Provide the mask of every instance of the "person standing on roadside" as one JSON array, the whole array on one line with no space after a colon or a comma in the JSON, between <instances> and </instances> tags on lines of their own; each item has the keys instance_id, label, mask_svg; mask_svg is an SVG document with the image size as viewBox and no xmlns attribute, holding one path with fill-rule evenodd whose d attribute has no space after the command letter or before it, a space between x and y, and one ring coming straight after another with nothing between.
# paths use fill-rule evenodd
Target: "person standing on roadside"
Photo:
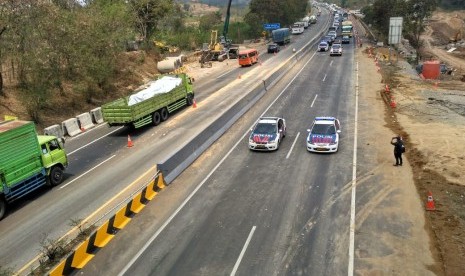
<instances>
[{"instance_id":1,"label":"person standing on roadside","mask_svg":"<svg viewBox=\"0 0 465 276\"><path fill-rule=\"evenodd\" d=\"M394 137L391 139L391 143L394 147L394 155L396 162L394 165L395 166L402 166L403 161L402 160L402 154L404 151L404 147L402 139L400 136L396 136L398 137Z\"/></svg>"}]
</instances>

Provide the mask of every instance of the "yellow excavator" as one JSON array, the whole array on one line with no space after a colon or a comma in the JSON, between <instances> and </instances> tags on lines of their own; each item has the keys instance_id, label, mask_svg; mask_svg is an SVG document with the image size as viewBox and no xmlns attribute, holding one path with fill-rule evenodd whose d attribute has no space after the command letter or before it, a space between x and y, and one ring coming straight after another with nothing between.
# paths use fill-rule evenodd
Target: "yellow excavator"
<instances>
[{"instance_id":1,"label":"yellow excavator","mask_svg":"<svg viewBox=\"0 0 465 276\"><path fill-rule=\"evenodd\" d=\"M161 54L170 53L175 53L179 52L180 49L179 48L175 46L171 46L167 45L166 44L165 42L161 41L154 40L153 42L155 47L158 49Z\"/></svg>"},{"instance_id":2,"label":"yellow excavator","mask_svg":"<svg viewBox=\"0 0 465 276\"><path fill-rule=\"evenodd\" d=\"M228 58L237 58L239 46L231 44L231 40L227 38L229 28L230 12L231 4L232 0L229 0L226 15L222 36L221 35L218 41L218 30L211 30L210 44L204 43L200 60L201 67L211 67L211 61L222 61Z\"/></svg>"}]
</instances>

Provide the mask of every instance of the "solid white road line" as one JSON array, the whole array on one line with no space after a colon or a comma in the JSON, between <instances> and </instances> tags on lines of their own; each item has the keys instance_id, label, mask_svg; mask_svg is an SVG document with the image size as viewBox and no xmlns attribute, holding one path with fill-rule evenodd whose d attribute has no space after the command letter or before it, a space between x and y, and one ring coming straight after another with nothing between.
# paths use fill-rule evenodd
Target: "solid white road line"
<instances>
[{"instance_id":1,"label":"solid white road line","mask_svg":"<svg viewBox=\"0 0 465 276\"><path fill-rule=\"evenodd\" d=\"M232 69L222 74L215 78L218 79L232 72L232 71L236 68Z\"/></svg>"},{"instance_id":2,"label":"solid white road line","mask_svg":"<svg viewBox=\"0 0 465 276\"><path fill-rule=\"evenodd\" d=\"M69 182L64 185L63 185L58 188L59 190L64 188L68 186L75 181L79 179L88 173L92 171L103 164L116 156L117 155L114 155L112 156L98 164L92 168L85 172L81 175L75 178Z\"/></svg>"},{"instance_id":3,"label":"solid white road line","mask_svg":"<svg viewBox=\"0 0 465 276\"><path fill-rule=\"evenodd\" d=\"M353 158L351 196L350 221L349 254L348 272L348 276L353 276L354 272L354 246L355 224L355 220L356 186L357 162L357 150L358 128L358 107L359 85L358 78L359 80L358 61L356 67L356 71L357 71L356 75L355 100L355 115L354 122L355 120L354 131L354 137Z\"/></svg>"},{"instance_id":4,"label":"solid white road line","mask_svg":"<svg viewBox=\"0 0 465 276\"><path fill-rule=\"evenodd\" d=\"M318 95L316 93L314 100L312 102L311 106L312 108L316 100Z\"/></svg>"},{"instance_id":5,"label":"solid white road line","mask_svg":"<svg viewBox=\"0 0 465 276\"><path fill-rule=\"evenodd\" d=\"M192 192L181 204L175 211L163 224L154 234L150 239L137 253L126 265L118 275L119 276L123 276L128 270L136 261L147 249L168 225L176 216L181 210L197 192L206 182L211 176L226 159L245 137L249 134L249 130L254 126L255 122L254 122L235 144L218 163L208 174L205 178ZM282 95L288 88L291 84L300 74L304 70L308 63L312 60L316 53L314 53L299 71L291 80L279 94L259 117L262 117L274 104Z\"/></svg>"},{"instance_id":6,"label":"solid white road line","mask_svg":"<svg viewBox=\"0 0 465 276\"><path fill-rule=\"evenodd\" d=\"M322 80L324 83L327 76L327 74L325 74L323 80Z\"/></svg>"},{"instance_id":7,"label":"solid white road line","mask_svg":"<svg viewBox=\"0 0 465 276\"><path fill-rule=\"evenodd\" d=\"M96 139L93 141L73 151L67 154L68 156L92 144L109 135L119 130L124 127L120 127L116 129L97 139Z\"/></svg>"},{"instance_id":8,"label":"solid white road line","mask_svg":"<svg viewBox=\"0 0 465 276\"><path fill-rule=\"evenodd\" d=\"M236 262L230 275L230 276L234 276L236 273L242 259L249 244L255 231L256 227L257 226L253 226L246 241L238 258Z\"/></svg>"},{"instance_id":9,"label":"solid white road line","mask_svg":"<svg viewBox=\"0 0 465 276\"><path fill-rule=\"evenodd\" d=\"M333 60L331 60L330 65L331 67L333 63Z\"/></svg>"},{"instance_id":10,"label":"solid white road line","mask_svg":"<svg viewBox=\"0 0 465 276\"><path fill-rule=\"evenodd\" d=\"M300 134L300 132L298 132L290 149L286 157L286 159L288 159L295 145Z\"/></svg>"}]
</instances>

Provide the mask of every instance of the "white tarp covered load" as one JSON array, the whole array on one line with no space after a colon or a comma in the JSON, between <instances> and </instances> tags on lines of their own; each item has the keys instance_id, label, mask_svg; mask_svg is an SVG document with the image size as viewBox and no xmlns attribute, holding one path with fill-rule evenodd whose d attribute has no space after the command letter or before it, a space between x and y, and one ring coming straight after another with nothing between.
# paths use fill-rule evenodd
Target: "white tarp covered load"
<instances>
[{"instance_id":1,"label":"white tarp covered load","mask_svg":"<svg viewBox=\"0 0 465 276\"><path fill-rule=\"evenodd\" d=\"M153 97L158 94L166 93L172 90L181 84L182 80L183 79L175 77L169 76L165 76L153 82L150 82L146 88L142 90L137 93L130 96L128 101L128 105L131 106L138 103Z\"/></svg>"}]
</instances>

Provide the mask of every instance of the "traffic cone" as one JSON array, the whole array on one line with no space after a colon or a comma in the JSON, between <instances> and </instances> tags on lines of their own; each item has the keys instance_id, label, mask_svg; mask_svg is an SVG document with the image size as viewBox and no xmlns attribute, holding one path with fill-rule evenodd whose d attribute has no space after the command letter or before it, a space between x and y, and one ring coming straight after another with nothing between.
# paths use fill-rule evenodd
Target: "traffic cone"
<instances>
[{"instance_id":1,"label":"traffic cone","mask_svg":"<svg viewBox=\"0 0 465 276\"><path fill-rule=\"evenodd\" d=\"M133 146L133 143L130 137L130 135L128 135L127 148L128 146L128 148Z\"/></svg>"},{"instance_id":2,"label":"traffic cone","mask_svg":"<svg viewBox=\"0 0 465 276\"><path fill-rule=\"evenodd\" d=\"M83 127L82 127L79 129L83 132L85 132L85 128Z\"/></svg>"},{"instance_id":3,"label":"traffic cone","mask_svg":"<svg viewBox=\"0 0 465 276\"><path fill-rule=\"evenodd\" d=\"M237 78L237 79L241 79L241 75L239 74Z\"/></svg>"},{"instance_id":4,"label":"traffic cone","mask_svg":"<svg viewBox=\"0 0 465 276\"><path fill-rule=\"evenodd\" d=\"M435 205L433 197L431 192L429 190L427 198L426 210L429 211L434 211L435 209Z\"/></svg>"},{"instance_id":5,"label":"traffic cone","mask_svg":"<svg viewBox=\"0 0 465 276\"><path fill-rule=\"evenodd\" d=\"M438 88L438 86L439 82L437 81L434 82L434 87L437 88Z\"/></svg>"},{"instance_id":6,"label":"traffic cone","mask_svg":"<svg viewBox=\"0 0 465 276\"><path fill-rule=\"evenodd\" d=\"M193 99L193 108L196 108L197 106L196 101L197 100Z\"/></svg>"},{"instance_id":7,"label":"traffic cone","mask_svg":"<svg viewBox=\"0 0 465 276\"><path fill-rule=\"evenodd\" d=\"M385 87L385 92L388 93L390 92L390 89L388 84L386 84Z\"/></svg>"},{"instance_id":8,"label":"traffic cone","mask_svg":"<svg viewBox=\"0 0 465 276\"><path fill-rule=\"evenodd\" d=\"M390 104L391 108L396 108L396 103L392 98Z\"/></svg>"}]
</instances>

